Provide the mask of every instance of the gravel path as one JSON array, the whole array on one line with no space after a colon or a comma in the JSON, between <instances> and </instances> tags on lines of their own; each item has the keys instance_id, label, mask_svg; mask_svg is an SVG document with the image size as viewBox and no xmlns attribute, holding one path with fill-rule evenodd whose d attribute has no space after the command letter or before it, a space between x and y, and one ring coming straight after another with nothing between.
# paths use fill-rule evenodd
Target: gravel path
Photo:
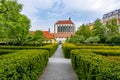
<instances>
[{"instance_id":1,"label":"gravel path","mask_svg":"<svg viewBox=\"0 0 120 80\"><path fill-rule=\"evenodd\" d=\"M66 59L64 58L61 45L60 45L53 56L50 58L49 57L49 61L47 66L43 73L39 79L40 80L78 80L77 76L73 69L71 64L71 60L70 59Z\"/></svg>"}]
</instances>

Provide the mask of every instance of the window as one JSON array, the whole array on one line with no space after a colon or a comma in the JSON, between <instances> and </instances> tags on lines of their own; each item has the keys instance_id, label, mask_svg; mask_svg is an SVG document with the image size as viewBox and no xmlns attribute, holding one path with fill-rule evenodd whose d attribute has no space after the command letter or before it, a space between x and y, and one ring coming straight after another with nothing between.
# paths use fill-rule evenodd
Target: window
<instances>
[{"instance_id":1,"label":"window","mask_svg":"<svg viewBox=\"0 0 120 80\"><path fill-rule=\"evenodd\" d=\"M59 26L57 31L60 32L60 28Z\"/></svg>"}]
</instances>

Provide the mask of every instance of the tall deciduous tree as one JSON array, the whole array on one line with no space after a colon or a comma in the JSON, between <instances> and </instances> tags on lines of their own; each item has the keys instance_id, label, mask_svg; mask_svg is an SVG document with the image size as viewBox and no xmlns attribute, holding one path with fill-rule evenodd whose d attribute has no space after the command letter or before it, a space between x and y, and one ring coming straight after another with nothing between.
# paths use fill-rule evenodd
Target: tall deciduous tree
<instances>
[{"instance_id":1,"label":"tall deciduous tree","mask_svg":"<svg viewBox=\"0 0 120 80\"><path fill-rule=\"evenodd\" d=\"M30 24L30 20L24 15L18 14L20 15L15 15L18 16L18 20L14 23L13 22L11 26L8 27L11 27L7 30L8 36L8 38L11 39L20 45L21 45L25 44L27 40L27 36L29 33Z\"/></svg>"},{"instance_id":2,"label":"tall deciduous tree","mask_svg":"<svg viewBox=\"0 0 120 80\"><path fill-rule=\"evenodd\" d=\"M117 20L114 18L112 19L109 21L108 21L106 25L108 34L110 36L114 35L119 33L119 27L117 23Z\"/></svg>"},{"instance_id":3,"label":"tall deciduous tree","mask_svg":"<svg viewBox=\"0 0 120 80\"><path fill-rule=\"evenodd\" d=\"M96 19L94 22L94 30L93 28L94 32L94 36L98 35L99 34L101 33L99 32L102 25L101 20L100 19Z\"/></svg>"},{"instance_id":4,"label":"tall deciduous tree","mask_svg":"<svg viewBox=\"0 0 120 80\"><path fill-rule=\"evenodd\" d=\"M86 38L90 37L90 35L91 37L93 33L92 32L92 31L89 26L83 24L81 27L80 25L80 27L76 33L74 34L81 35L82 35Z\"/></svg>"},{"instance_id":5,"label":"tall deciduous tree","mask_svg":"<svg viewBox=\"0 0 120 80\"><path fill-rule=\"evenodd\" d=\"M5 1L1 3L0 9L5 9L1 12L5 12L4 13L0 14L0 26L1 24L0 28L2 29L1 33L5 34L6 35L8 36L4 36L7 38L7 41L12 41L19 44L19 45L23 45L26 41L27 36L29 33L30 24L30 20L24 15L19 12L22 10L22 5L17 3L17 1L15 0L3 0L1 1ZM2 7L3 5L3 8Z\"/></svg>"},{"instance_id":6,"label":"tall deciduous tree","mask_svg":"<svg viewBox=\"0 0 120 80\"><path fill-rule=\"evenodd\" d=\"M105 40L106 35L107 36L106 32L107 28L102 24L100 19L96 19L94 23L94 29L93 27L94 36L99 36L99 37L101 40L101 42L104 42Z\"/></svg>"},{"instance_id":7,"label":"tall deciduous tree","mask_svg":"<svg viewBox=\"0 0 120 80\"><path fill-rule=\"evenodd\" d=\"M5 5L5 0L0 0L0 13L4 13L8 11L8 8L6 4Z\"/></svg>"},{"instance_id":8,"label":"tall deciduous tree","mask_svg":"<svg viewBox=\"0 0 120 80\"><path fill-rule=\"evenodd\" d=\"M72 35L67 41L67 42L76 44L83 43L85 39L83 35Z\"/></svg>"}]
</instances>

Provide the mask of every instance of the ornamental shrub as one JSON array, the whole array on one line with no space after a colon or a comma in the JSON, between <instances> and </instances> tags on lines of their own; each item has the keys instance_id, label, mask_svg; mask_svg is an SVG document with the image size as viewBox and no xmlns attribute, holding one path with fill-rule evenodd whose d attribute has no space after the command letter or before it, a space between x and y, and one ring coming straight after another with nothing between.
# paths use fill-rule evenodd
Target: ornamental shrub
<instances>
[{"instance_id":1,"label":"ornamental shrub","mask_svg":"<svg viewBox=\"0 0 120 80\"><path fill-rule=\"evenodd\" d=\"M73 67L76 72L78 76L79 80L120 80L120 64L116 63L115 61L111 61L111 60L106 58L106 57L92 53L91 51L77 50L72 50L71 53L71 59Z\"/></svg>"},{"instance_id":2,"label":"ornamental shrub","mask_svg":"<svg viewBox=\"0 0 120 80\"><path fill-rule=\"evenodd\" d=\"M70 58L70 51L74 49L91 49L95 50L98 49L96 50L100 49L104 49L107 50L105 49L111 50L109 49L116 50L120 49L120 46L77 46L73 44L62 44L62 47L65 59L66 58Z\"/></svg>"},{"instance_id":3,"label":"ornamental shrub","mask_svg":"<svg viewBox=\"0 0 120 80\"><path fill-rule=\"evenodd\" d=\"M49 53L47 50L38 50L32 49L34 50L24 50L17 52L9 54L3 55L0 56L0 80L37 80L40 75L43 71L47 64L48 63Z\"/></svg>"},{"instance_id":4,"label":"ornamental shrub","mask_svg":"<svg viewBox=\"0 0 120 80\"><path fill-rule=\"evenodd\" d=\"M110 36L107 40L108 43L111 43L111 45L120 45L120 35L112 35L114 36Z\"/></svg>"},{"instance_id":5,"label":"ornamental shrub","mask_svg":"<svg viewBox=\"0 0 120 80\"><path fill-rule=\"evenodd\" d=\"M33 49L42 49L50 51L49 52L49 56L52 56L56 50L58 46L58 44L47 44L49 45L41 46L0 46L0 51L1 49L4 50L2 49L13 50L20 50Z\"/></svg>"}]
</instances>

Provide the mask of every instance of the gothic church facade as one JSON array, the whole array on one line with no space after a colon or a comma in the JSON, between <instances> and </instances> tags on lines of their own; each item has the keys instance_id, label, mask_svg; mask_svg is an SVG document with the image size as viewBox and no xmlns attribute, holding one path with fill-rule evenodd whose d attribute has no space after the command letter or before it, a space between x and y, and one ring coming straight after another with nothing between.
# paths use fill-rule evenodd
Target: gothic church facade
<instances>
[{"instance_id":1,"label":"gothic church facade","mask_svg":"<svg viewBox=\"0 0 120 80\"><path fill-rule=\"evenodd\" d=\"M71 19L70 17L69 20L60 20L55 23L54 28L54 36L57 42L60 43L58 42L64 43L67 38L68 38L75 33L75 26L72 20Z\"/></svg>"}]
</instances>

